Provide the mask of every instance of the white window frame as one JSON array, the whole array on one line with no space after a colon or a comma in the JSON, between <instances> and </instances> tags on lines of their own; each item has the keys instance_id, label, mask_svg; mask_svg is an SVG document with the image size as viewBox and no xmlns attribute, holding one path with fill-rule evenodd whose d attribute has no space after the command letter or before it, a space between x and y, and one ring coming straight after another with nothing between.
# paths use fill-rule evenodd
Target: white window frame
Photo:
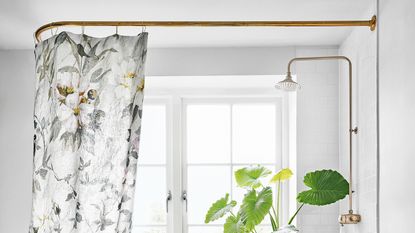
<instances>
[{"instance_id":1,"label":"white window frame","mask_svg":"<svg viewBox=\"0 0 415 233\"><path fill-rule=\"evenodd\" d=\"M169 175L173 173L173 163L172 165L173 157L173 151L171 147L174 144L168 140L172 137L168 136L172 134L172 122L171 118L172 106L170 102L170 98L161 96L153 95L155 96L151 96L145 97L145 103L152 105L164 105L166 112L166 119L165 117L166 123L166 159L164 165L166 169L165 175L166 185L166 196L173 183L173 176ZM167 226L167 232L174 232L172 227L174 222L172 211L170 211L170 205L169 208L169 214L167 214L166 222ZM157 164L141 164L138 162L137 166L139 170L141 166L142 167L158 167L163 165ZM160 225L150 224L148 225L133 225L133 227L158 227ZM142 179L139 175L137 179ZM139 211L141 210L136 210Z\"/></svg>"},{"instance_id":2,"label":"white window frame","mask_svg":"<svg viewBox=\"0 0 415 233\"><path fill-rule=\"evenodd\" d=\"M151 76L146 77L145 103L152 104L165 104L166 108L166 174L166 194L171 190L172 200L168 203L169 212L167 218L167 233L187 233L187 215L182 196L182 192L187 189L186 178L186 160L184 139L186 130L184 126L185 116L184 112L186 104L217 101L229 103L229 101L242 103L265 101L281 101L282 107L282 147L281 167L290 167L296 175L296 94L278 91L273 88L274 83L285 77L277 75L250 75L248 76ZM290 215L295 212L297 206L295 198L297 187L296 176L285 184L282 195L283 222L287 222ZM187 82L196 78L199 82ZM241 83L241 79L246 80Z\"/></svg>"}]
</instances>

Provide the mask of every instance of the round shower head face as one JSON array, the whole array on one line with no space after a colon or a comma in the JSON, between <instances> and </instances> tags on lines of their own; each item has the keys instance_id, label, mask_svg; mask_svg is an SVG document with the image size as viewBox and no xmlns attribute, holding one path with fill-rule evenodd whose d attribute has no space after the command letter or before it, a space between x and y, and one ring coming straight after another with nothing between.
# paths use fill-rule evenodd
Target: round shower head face
<instances>
[{"instance_id":1,"label":"round shower head face","mask_svg":"<svg viewBox=\"0 0 415 233\"><path fill-rule=\"evenodd\" d=\"M287 75L286 79L283 80L277 83L275 86L276 89L279 89L284 91L293 92L297 91L301 89L301 87L297 82L293 81L291 76L289 75Z\"/></svg>"}]
</instances>

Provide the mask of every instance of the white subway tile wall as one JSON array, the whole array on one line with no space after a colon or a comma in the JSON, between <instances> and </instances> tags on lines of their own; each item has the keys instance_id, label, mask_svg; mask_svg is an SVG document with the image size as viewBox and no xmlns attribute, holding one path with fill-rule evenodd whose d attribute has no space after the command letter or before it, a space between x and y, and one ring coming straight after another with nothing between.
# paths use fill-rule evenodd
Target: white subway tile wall
<instances>
[{"instance_id":1,"label":"white subway tile wall","mask_svg":"<svg viewBox=\"0 0 415 233\"><path fill-rule=\"evenodd\" d=\"M377 157L376 126L377 122L376 109L376 33L360 28L355 28L339 49L339 54L347 56L351 58L354 66L353 74L354 78L353 91L354 89L354 122L359 128L358 134L354 136L354 182L353 186L354 194L354 211L362 215L362 222L356 225L349 225L342 228L342 233L377 233L376 220L377 216L376 212L377 192ZM340 128L339 134L340 150L340 167L341 171L346 172L348 168L348 121L347 108L342 107L340 110L339 120ZM348 80L347 82L348 69L345 64L340 64L340 106L347 106L348 102ZM347 202L343 202L340 206L340 211L346 213L348 210ZM374 14L374 10L368 14Z\"/></svg>"},{"instance_id":2,"label":"white subway tile wall","mask_svg":"<svg viewBox=\"0 0 415 233\"><path fill-rule=\"evenodd\" d=\"M297 178L298 176L297 187L298 191L304 191L303 178L306 173L317 169L339 169L339 133L338 114L339 110L338 93L339 88L338 83L339 67L337 61L301 61L295 63L294 67L298 82L303 86L297 97ZM298 227L302 233L335 233L339 232L339 225L337 221L339 210L339 204L334 204L322 207L305 206L298 216L297 223ZM319 47L313 48L296 48L296 56L317 56L338 55L338 48L323 48Z\"/></svg>"}]
</instances>

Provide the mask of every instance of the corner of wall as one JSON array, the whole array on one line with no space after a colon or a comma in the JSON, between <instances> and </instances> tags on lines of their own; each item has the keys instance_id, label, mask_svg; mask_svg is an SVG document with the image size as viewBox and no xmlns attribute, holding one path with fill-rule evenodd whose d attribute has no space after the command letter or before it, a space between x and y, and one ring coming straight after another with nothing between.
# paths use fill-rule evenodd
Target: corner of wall
<instances>
[{"instance_id":1,"label":"corner of wall","mask_svg":"<svg viewBox=\"0 0 415 233\"><path fill-rule=\"evenodd\" d=\"M376 51L377 37L376 32L369 31L367 28L355 28L348 37L344 40L339 49L339 54L349 57L352 61L353 67L353 124L359 128L358 134L353 136L353 165L354 169L353 174L354 179L353 188L354 192L353 196L355 212L361 215L363 221L356 225L345 225L342 232L347 233L373 233L377 232L377 164L377 90ZM339 168L343 175L348 175L348 167L349 163L348 156L349 151L348 128L348 90L349 86L348 81L348 69L347 64L339 64L339 154L340 158L339 163ZM343 200L340 204L340 213L346 213L348 209L348 202ZM374 5L367 13L372 14L377 11Z\"/></svg>"}]
</instances>

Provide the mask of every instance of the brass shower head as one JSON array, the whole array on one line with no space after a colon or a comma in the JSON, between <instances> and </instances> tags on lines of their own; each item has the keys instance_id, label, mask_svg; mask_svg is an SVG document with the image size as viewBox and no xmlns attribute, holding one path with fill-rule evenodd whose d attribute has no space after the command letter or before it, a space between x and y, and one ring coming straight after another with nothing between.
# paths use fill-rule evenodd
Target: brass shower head
<instances>
[{"instance_id":1,"label":"brass shower head","mask_svg":"<svg viewBox=\"0 0 415 233\"><path fill-rule=\"evenodd\" d=\"M297 91L301 89L301 85L296 82L293 80L290 72L287 72L286 78L283 80L279 82L275 85L275 88L285 91L287 91L292 92Z\"/></svg>"}]
</instances>

